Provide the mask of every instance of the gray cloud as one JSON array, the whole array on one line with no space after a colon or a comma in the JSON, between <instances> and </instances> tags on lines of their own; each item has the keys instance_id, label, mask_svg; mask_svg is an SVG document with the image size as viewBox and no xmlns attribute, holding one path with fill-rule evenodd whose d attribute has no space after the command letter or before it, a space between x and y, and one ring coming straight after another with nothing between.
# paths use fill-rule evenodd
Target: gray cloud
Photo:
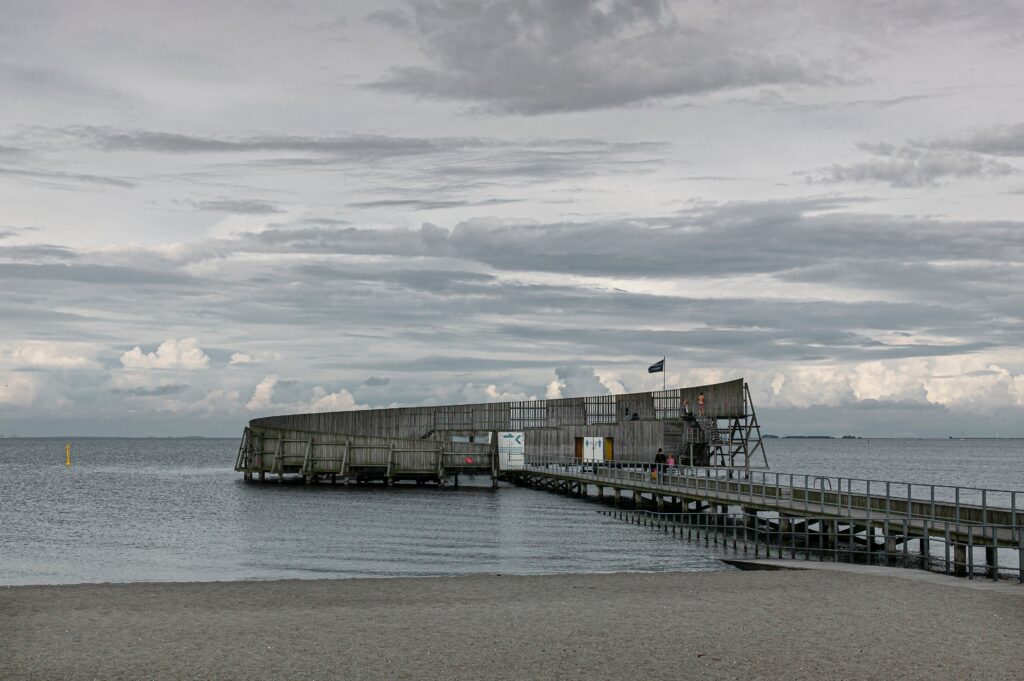
<instances>
[{"instance_id":1,"label":"gray cloud","mask_svg":"<svg viewBox=\"0 0 1024 681\"><path fill-rule=\"evenodd\" d=\"M857 147L875 157L871 160L847 165L836 164L819 170L815 180L828 183L851 182L882 182L894 187L916 187L936 184L940 182L953 179L1000 177L1018 172L1013 166L989 158L976 152L962 149L937 149L908 144L898 148L887 144L861 144Z\"/></svg>"},{"instance_id":2,"label":"gray cloud","mask_svg":"<svg viewBox=\"0 0 1024 681\"><path fill-rule=\"evenodd\" d=\"M143 284L175 284L194 283L195 279L185 272L171 271L156 271L118 266L101 265L89 263L65 264L48 264L0 263L0 279L11 281L66 281L95 284L116 285Z\"/></svg>"},{"instance_id":3,"label":"gray cloud","mask_svg":"<svg viewBox=\"0 0 1024 681\"><path fill-rule=\"evenodd\" d=\"M182 384L167 384L154 387L140 387L124 389L112 389L111 392L115 394L120 394L135 397L161 397L179 394L187 390L189 386Z\"/></svg>"},{"instance_id":4,"label":"gray cloud","mask_svg":"<svg viewBox=\"0 0 1024 681\"><path fill-rule=\"evenodd\" d=\"M434 67L412 66L393 68L386 77L369 86L377 89L432 98L477 102L490 109L506 113L537 114L617 107L659 98L705 93L762 84L821 82L821 71L814 71L784 49L759 49L749 40L733 42L728 32L712 32L692 23L684 25L665 3L655 0L598 2L594 0L543 0L526 4L510 0L491 0L479 3L449 2L412 2L409 16L374 14L375 19L399 29L408 26Z\"/></svg>"},{"instance_id":5,"label":"gray cloud","mask_svg":"<svg viewBox=\"0 0 1024 681\"><path fill-rule=\"evenodd\" d=\"M0 240L8 239L9 238L15 236L20 233L21 230L19 228L9 227L0 227Z\"/></svg>"},{"instance_id":6,"label":"gray cloud","mask_svg":"<svg viewBox=\"0 0 1024 681\"><path fill-rule=\"evenodd\" d=\"M199 136L168 132L139 130L127 131L104 127L88 127L81 126L66 129L65 134L107 151L128 151L174 153L250 153L254 152L332 154L359 159L414 156L494 145L493 141L475 138L421 138L378 135L324 136L273 135L242 137Z\"/></svg>"},{"instance_id":7,"label":"gray cloud","mask_svg":"<svg viewBox=\"0 0 1024 681\"><path fill-rule=\"evenodd\" d=\"M39 262L41 260L68 260L75 259L79 256L74 250L68 247L50 244L31 244L29 245L14 245L0 246L0 256L14 260ZM5 232L0 229L0 239L4 238ZM7 236L11 236L16 232L7 232Z\"/></svg>"},{"instance_id":8,"label":"gray cloud","mask_svg":"<svg viewBox=\"0 0 1024 681\"><path fill-rule=\"evenodd\" d=\"M32 137L36 144L47 145L55 138L68 145L82 145L112 154L150 153L165 154L197 154L229 157L234 172L245 172L255 167L278 170L317 169L328 174L337 169L358 169L354 178L371 179L371 195L385 194L383 198L348 201L348 207L376 209L397 208L432 210L504 205L521 199L493 194L506 188L512 179L532 184L559 178L583 178L604 175L634 175L659 169L670 146L659 141L617 141L578 137L507 139L488 137L404 137L383 135L307 136L258 135L245 137L201 136L155 131L76 126L60 129L34 129ZM200 184L209 185L212 181L225 182L224 165L210 163L202 173L193 172ZM466 196L474 188L488 193L481 197ZM226 189L239 190L233 180ZM245 200L224 196L215 200Z\"/></svg>"},{"instance_id":9,"label":"gray cloud","mask_svg":"<svg viewBox=\"0 0 1024 681\"><path fill-rule=\"evenodd\" d=\"M69 183L80 183L122 188L134 188L136 183L122 178L96 175L85 173L80 173L8 167L0 167L0 175L3 175L44 182L53 186L63 186Z\"/></svg>"},{"instance_id":10,"label":"gray cloud","mask_svg":"<svg viewBox=\"0 0 1024 681\"><path fill-rule=\"evenodd\" d=\"M362 385L375 387L388 385L391 380L385 377L371 376L364 381Z\"/></svg>"},{"instance_id":11,"label":"gray cloud","mask_svg":"<svg viewBox=\"0 0 1024 681\"><path fill-rule=\"evenodd\" d=\"M258 215L279 213L283 212L277 205L266 201L251 199L247 200L241 199L221 199L217 200L201 201L195 204L198 209L204 211L221 212Z\"/></svg>"},{"instance_id":12,"label":"gray cloud","mask_svg":"<svg viewBox=\"0 0 1024 681\"><path fill-rule=\"evenodd\" d=\"M514 199L490 199L479 201L440 200L418 199L383 199L379 200L355 202L348 204L349 207L360 208L395 208L419 211L467 207L474 207L509 204L518 201Z\"/></svg>"},{"instance_id":13,"label":"gray cloud","mask_svg":"<svg viewBox=\"0 0 1024 681\"><path fill-rule=\"evenodd\" d=\"M979 131L965 137L940 140L930 144L937 148L944 148L959 149L971 152L1001 156L1017 157L1024 156L1024 122L1019 124L999 126Z\"/></svg>"},{"instance_id":14,"label":"gray cloud","mask_svg":"<svg viewBox=\"0 0 1024 681\"><path fill-rule=\"evenodd\" d=\"M463 221L450 231L428 223L417 229L384 229L280 227L238 237L218 247L247 252L285 252L315 254L455 258L502 270L582 274L597 276L656 276L717 277L723 272L762 273L786 281L852 285L867 289L911 288L925 294L940 290L958 300L979 295L973 281L990 295L997 292L1001 281L1012 287L1021 275L995 266L1005 258L1024 259L1020 224L1013 222L976 222L905 219L840 211L844 202L834 199L809 199L800 201L735 203L693 208L665 217L549 223L485 220ZM708 247L714 241L732 244L728 250ZM915 278L906 280L907 268L916 267Z\"/></svg>"}]
</instances>

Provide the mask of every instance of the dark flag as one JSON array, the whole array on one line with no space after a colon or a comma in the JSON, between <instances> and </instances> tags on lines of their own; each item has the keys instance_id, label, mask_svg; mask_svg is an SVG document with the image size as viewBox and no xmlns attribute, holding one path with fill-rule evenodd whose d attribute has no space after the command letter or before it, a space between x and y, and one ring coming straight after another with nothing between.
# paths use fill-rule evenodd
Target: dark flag
<instances>
[{"instance_id":1,"label":"dark flag","mask_svg":"<svg viewBox=\"0 0 1024 681\"><path fill-rule=\"evenodd\" d=\"M665 367L665 358L649 366L648 371L650 373L654 373L663 372Z\"/></svg>"}]
</instances>

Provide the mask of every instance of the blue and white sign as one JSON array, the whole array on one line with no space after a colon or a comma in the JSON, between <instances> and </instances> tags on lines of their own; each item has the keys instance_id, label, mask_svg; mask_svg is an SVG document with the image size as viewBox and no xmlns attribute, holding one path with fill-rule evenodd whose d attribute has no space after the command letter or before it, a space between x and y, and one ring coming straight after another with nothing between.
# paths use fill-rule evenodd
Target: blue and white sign
<instances>
[{"instance_id":1,"label":"blue and white sign","mask_svg":"<svg viewBox=\"0 0 1024 681\"><path fill-rule=\"evenodd\" d=\"M498 432L498 440L499 470L523 470L525 461L525 434L522 432Z\"/></svg>"}]
</instances>

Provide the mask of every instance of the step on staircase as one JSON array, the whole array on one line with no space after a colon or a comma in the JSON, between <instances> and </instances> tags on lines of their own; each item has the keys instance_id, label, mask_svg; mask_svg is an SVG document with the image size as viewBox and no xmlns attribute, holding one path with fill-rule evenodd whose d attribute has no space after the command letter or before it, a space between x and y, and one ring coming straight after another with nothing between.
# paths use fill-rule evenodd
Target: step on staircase
<instances>
[{"instance_id":1,"label":"step on staircase","mask_svg":"<svg viewBox=\"0 0 1024 681\"><path fill-rule=\"evenodd\" d=\"M713 462L716 455L722 457L721 465L726 465L726 455L724 449L727 444L723 438L717 424L717 419L713 417L703 416L697 416L695 419L699 428L702 432L707 445L707 450L709 458L709 463Z\"/></svg>"}]
</instances>

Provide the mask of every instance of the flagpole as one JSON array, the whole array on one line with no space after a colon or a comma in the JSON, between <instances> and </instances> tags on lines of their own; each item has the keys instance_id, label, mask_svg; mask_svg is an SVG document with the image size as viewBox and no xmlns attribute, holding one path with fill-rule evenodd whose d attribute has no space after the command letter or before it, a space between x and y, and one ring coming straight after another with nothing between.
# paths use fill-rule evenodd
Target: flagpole
<instances>
[{"instance_id":1,"label":"flagpole","mask_svg":"<svg viewBox=\"0 0 1024 681\"><path fill-rule=\"evenodd\" d=\"M666 388L665 380L666 382L667 366L666 357L663 357L663 366L662 370L663 376L663 393Z\"/></svg>"}]
</instances>

